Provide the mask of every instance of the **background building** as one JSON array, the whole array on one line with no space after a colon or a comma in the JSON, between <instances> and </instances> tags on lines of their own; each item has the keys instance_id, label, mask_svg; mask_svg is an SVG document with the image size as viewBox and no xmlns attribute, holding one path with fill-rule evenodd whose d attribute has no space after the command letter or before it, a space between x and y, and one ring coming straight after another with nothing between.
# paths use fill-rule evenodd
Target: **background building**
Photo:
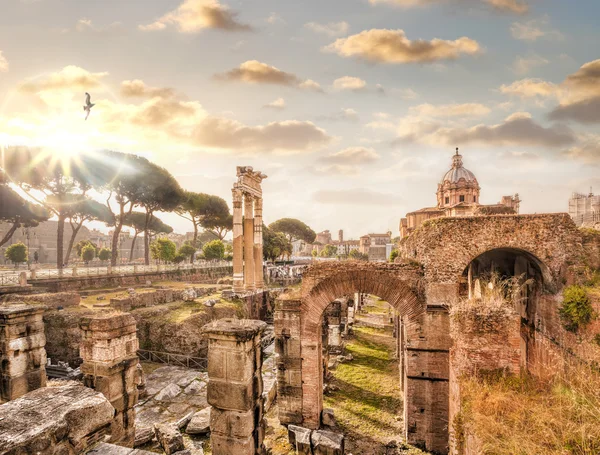
<instances>
[{"instance_id":1,"label":"background building","mask_svg":"<svg viewBox=\"0 0 600 455\"><path fill-rule=\"evenodd\" d=\"M518 194L511 196L503 196L501 201L497 204L487 205L480 204L480 186L474 174L463 166L462 158L457 148L455 154L452 158L452 166L444 175L438 185L437 193L437 206L424 208L407 214L405 218L401 218L399 228L401 237L405 237L424 222L432 218L503 214L512 214L519 213L520 199Z\"/></svg>"},{"instance_id":2,"label":"background building","mask_svg":"<svg viewBox=\"0 0 600 455\"><path fill-rule=\"evenodd\" d=\"M573 193L569 201L569 214L577 225L580 226L592 227L599 223L600 223L600 195L595 195L591 192L587 195L579 193Z\"/></svg>"}]
</instances>

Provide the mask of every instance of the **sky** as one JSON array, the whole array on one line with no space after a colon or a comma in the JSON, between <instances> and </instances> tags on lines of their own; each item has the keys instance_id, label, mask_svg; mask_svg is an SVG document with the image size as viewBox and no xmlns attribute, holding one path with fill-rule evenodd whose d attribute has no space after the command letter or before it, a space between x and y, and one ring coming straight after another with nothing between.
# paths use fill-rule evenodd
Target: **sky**
<instances>
[{"instance_id":1,"label":"sky","mask_svg":"<svg viewBox=\"0 0 600 455\"><path fill-rule=\"evenodd\" d=\"M302 219L316 231L344 229L346 238L390 230L397 236L399 219L407 212L435 204L437 184L449 167L455 147L459 147L466 167L475 174L481 187L481 203L497 203L503 195L520 194L522 213L567 212L570 193L600 189L600 56L598 52L600 4L597 0L287 0L2 0L0 6L0 145L33 144L50 148L59 157L107 148L142 155L168 169L186 190L216 194L230 202L236 166L249 165L269 176L263 183L265 222L287 217ZM171 213L160 216L180 233L192 230L189 222ZM85 92L90 92L94 106L87 122L82 108Z\"/></svg>"}]
</instances>

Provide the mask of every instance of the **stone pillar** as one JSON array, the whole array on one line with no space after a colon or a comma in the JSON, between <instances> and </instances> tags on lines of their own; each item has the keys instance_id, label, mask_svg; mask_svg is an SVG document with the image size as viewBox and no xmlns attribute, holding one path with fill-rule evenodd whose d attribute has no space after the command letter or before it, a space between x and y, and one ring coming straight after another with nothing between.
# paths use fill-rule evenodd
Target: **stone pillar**
<instances>
[{"instance_id":1,"label":"stone pillar","mask_svg":"<svg viewBox=\"0 0 600 455\"><path fill-rule=\"evenodd\" d=\"M118 413L111 425L111 438L110 442L129 447L133 447L135 432L135 412L134 408L138 400L138 386L140 382L137 352L139 346L136 331L136 321L130 314L123 314L103 315L82 318L80 325L82 336L80 347L80 355L83 360L81 368L85 385L104 394Z\"/></svg>"},{"instance_id":2,"label":"stone pillar","mask_svg":"<svg viewBox=\"0 0 600 455\"><path fill-rule=\"evenodd\" d=\"M243 252L243 223L242 200L242 194L241 190L235 188L232 190L233 196L233 288L234 292L239 293L243 292L244 288L244 275Z\"/></svg>"},{"instance_id":3,"label":"stone pillar","mask_svg":"<svg viewBox=\"0 0 600 455\"><path fill-rule=\"evenodd\" d=\"M262 223L263 225L262 214L263 202L262 198L255 198L254 201L254 264L255 268L254 277L255 285L256 289L262 289L264 285L263 256L263 244Z\"/></svg>"},{"instance_id":4,"label":"stone pillar","mask_svg":"<svg viewBox=\"0 0 600 455\"><path fill-rule=\"evenodd\" d=\"M16 399L31 391L46 386L46 353L45 348L46 340L44 331L43 314L46 307L29 305L19 303L5 306L0 305L0 403Z\"/></svg>"},{"instance_id":5,"label":"stone pillar","mask_svg":"<svg viewBox=\"0 0 600 455\"><path fill-rule=\"evenodd\" d=\"M302 369L301 346L301 323L300 300L278 299L276 303L276 309L274 314L275 347L277 367L277 397L279 413L279 419L282 424L302 424Z\"/></svg>"},{"instance_id":6,"label":"stone pillar","mask_svg":"<svg viewBox=\"0 0 600 455\"><path fill-rule=\"evenodd\" d=\"M244 194L244 223L243 228L244 250L244 285L246 291L253 291L255 287L254 248L254 228L253 205L253 196L249 194Z\"/></svg>"},{"instance_id":7,"label":"stone pillar","mask_svg":"<svg viewBox=\"0 0 600 455\"><path fill-rule=\"evenodd\" d=\"M27 286L27 272L23 271L19 273L19 285L22 286Z\"/></svg>"},{"instance_id":8,"label":"stone pillar","mask_svg":"<svg viewBox=\"0 0 600 455\"><path fill-rule=\"evenodd\" d=\"M208 355L208 372L207 401L212 406L210 420L212 455L262 455L264 451L263 441L265 428L263 413L263 399L261 334L267 326L265 322L253 320L221 319L205 325L202 331L208 335L209 342Z\"/></svg>"},{"instance_id":9,"label":"stone pillar","mask_svg":"<svg viewBox=\"0 0 600 455\"><path fill-rule=\"evenodd\" d=\"M340 326L341 322L341 301L333 301L327 308L323 317L327 319L328 339L328 352L332 354L342 354L342 343Z\"/></svg>"}]
</instances>

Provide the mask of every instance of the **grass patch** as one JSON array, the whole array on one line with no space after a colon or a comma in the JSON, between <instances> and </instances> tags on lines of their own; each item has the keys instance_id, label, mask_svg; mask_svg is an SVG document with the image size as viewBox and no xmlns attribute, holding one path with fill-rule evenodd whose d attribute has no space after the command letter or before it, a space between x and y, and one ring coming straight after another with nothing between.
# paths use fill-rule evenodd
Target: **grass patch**
<instances>
[{"instance_id":1,"label":"grass patch","mask_svg":"<svg viewBox=\"0 0 600 455\"><path fill-rule=\"evenodd\" d=\"M402 425L395 417L402 414L402 402L398 376L397 364L391 357L390 346L382 341L372 339L374 334L384 338L386 332L381 329L356 327L354 339L345 348L354 357L354 361L340 364L334 372L334 383L339 389L324 398L325 406L333 409L337 420L343 430L376 438L383 443L391 435L399 436L402 432Z\"/></svg>"}]
</instances>

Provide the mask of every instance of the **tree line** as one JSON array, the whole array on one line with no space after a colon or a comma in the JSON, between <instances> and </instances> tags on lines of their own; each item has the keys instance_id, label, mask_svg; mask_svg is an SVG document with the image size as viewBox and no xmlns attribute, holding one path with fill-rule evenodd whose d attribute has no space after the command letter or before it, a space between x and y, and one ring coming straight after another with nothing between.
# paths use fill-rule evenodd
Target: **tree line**
<instances>
[{"instance_id":1,"label":"tree line","mask_svg":"<svg viewBox=\"0 0 600 455\"><path fill-rule=\"evenodd\" d=\"M77 235L85 222L100 221L113 228L110 252L111 265L117 265L119 237L124 225L134 230L134 242L130 254L130 260L138 235L144 234L144 262L149 265L151 254L150 239L160 234L173 232L172 228L155 216L156 212L175 212L193 223L194 233L192 245L197 245L200 226L222 240L232 228L232 216L224 199L214 195L185 191L168 171L143 157L114 151L101 151L90 154L81 154L68 161L54 160L43 149L24 147L10 147L0 152L0 221L11 223L9 230L0 241L0 246L8 242L18 227L33 227L53 217L57 218L57 267L61 268L67 264ZM67 222L71 227L71 237L65 240L65 226ZM12 188L11 183L26 194L29 200L22 197Z\"/></svg>"}]
</instances>

